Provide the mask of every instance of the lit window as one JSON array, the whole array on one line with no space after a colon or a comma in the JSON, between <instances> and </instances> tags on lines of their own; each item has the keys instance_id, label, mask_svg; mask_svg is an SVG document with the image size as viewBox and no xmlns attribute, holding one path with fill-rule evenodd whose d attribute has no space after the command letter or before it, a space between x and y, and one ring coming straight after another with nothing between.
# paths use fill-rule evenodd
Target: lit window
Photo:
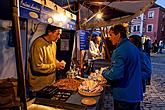
<instances>
[{"instance_id":1,"label":"lit window","mask_svg":"<svg viewBox=\"0 0 165 110\"><path fill-rule=\"evenodd\" d=\"M165 18L165 14L164 13L163 18Z\"/></svg>"},{"instance_id":2,"label":"lit window","mask_svg":"<svg viewBox=\"0 0 165 110\"><path fill-rule=\"evenodd\" d=\"M161 31L164 31L164 27L162 27Z\"/></svg>"},{"instance_id":3,"label":"lit window","mask_svg":"<svg viewBox=\"0 0 165 110\"><path fill-rule=\"evenodd\" d=\"M148 24L147 27L147 32L152 32L153 30L153 24Z\"/></svg>"},{"instance_id":4,"label":"lit window","mask_svg":"<svg viewBox=\"0 0 165 110\"><path fill-rule=\"evenodd\" d=\"M148 18L154 18L154 11L149 11L148 14Z\"/></svg>"}]
</instances>

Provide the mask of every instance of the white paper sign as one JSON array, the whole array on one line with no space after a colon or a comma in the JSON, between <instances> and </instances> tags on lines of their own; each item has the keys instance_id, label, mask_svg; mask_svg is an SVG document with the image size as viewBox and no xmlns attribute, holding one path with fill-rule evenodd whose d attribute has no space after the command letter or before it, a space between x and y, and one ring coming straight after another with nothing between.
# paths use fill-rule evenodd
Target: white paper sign
<instances>
[{"instance_id":1,"label":"white paper sign","mask_svg":"<svg viewBox=\"0 0 165 110\"><path fill-rule=\"evenodd\" d=\"M61 46L60 47L61 51L69 51L69 39L61 39Z\"/></svg>"}]
</instances>

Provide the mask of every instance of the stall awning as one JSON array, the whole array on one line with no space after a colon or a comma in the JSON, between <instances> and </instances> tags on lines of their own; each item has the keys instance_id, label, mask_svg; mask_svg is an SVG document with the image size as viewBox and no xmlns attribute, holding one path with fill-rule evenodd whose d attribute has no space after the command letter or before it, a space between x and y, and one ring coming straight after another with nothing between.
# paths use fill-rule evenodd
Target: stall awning
<instances>
[{"instance_id":1,"label":"stall awning","mask_svg":"<svg viewBox=\"0 0 165 110\"><path fill-rule=\"evenodd\" d=\"M84 28L103 27L111 25L125 22L129 22L132 19L136 17L142 13L154 4L155 0L80 0L81 4L81 27ZM57 0L51 0L68 10L70 10L70 8L74 9L74 0L69 0L69 2L68 4L68 0L63 0L63 2L55 1ZM95 17L99 11L100 10L103 16L102 15L102 19L96 19L96 17Z\"/></svg>"},{"instance_id":2,"label":"stall awning","mask_svg":"<svg viewBox=\"0 0 165 110\"><path fill-rule=\"evenodd\" d=\"M109 0L111 1L107 0L109 2L103 2L103 0L90 0L90 1L86 3L92 6L88 7L95 13L93 15L99 12L96 10L101 10L102 15L103 15L101 20L96 19L96 18L95 16L91 16L87 18L87 20L82 23L82 27L88 28L99 27L103 27L115 24L123 23L124 22L128 22L139 15L144 12L150 7L154 4L155 0ZM92 20L93 19L94 19L96 20ZM93 17L92 19L91 18L92 17ZM99 2L96 2L97 1Z\"/></svg>"}]
</instances>

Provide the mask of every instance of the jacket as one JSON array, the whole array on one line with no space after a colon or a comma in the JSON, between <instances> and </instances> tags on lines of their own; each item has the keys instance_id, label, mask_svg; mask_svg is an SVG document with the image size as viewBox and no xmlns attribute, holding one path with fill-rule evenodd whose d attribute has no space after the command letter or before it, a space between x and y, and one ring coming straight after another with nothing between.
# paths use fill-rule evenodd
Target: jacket
<instances>
[{"instance_id":1,"label":"jacket","mask_svg":"<svg viewBox=\"0 0 165 110\"><path fill-rule=\"evenodd\" d=\"M143 100L142 83L141 63L140 60L140 51L126 38L124 38L118 45L116 49L113 51L111 61L112 61L111 68L103 71L103 76L108 80L112 81L112 93L114 100L129 102L139 102Z\"/></svg>"},{"instance_id":2,"label":"jacket","mask_svg":"<svg viewBox=\"0 0 165 110\"><path fill-rule=\"evenodd\" d=\"M142 78L143 92L144 94L146 90L146 85L147 79L151 77L152 70L151 67L151 63L150 56L145 52L141 49L139 49L141 53L140 54L141 66Z\"/></svg>"}]
</instances>

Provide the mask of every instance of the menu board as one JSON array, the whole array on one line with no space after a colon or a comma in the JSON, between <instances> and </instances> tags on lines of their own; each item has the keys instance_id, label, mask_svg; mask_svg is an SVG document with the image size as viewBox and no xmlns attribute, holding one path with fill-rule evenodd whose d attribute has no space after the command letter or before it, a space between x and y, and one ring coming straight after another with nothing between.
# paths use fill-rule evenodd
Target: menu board
<instances>
[{"instance_id":1,"label":"menu board","mask_svg":"<svg viewBox=\"0 0 165 110\"><path fill-rule=\"evenodd\" d=\"M89 38L88 33L84 30L79 30L78 34L79 32L80 42L80 50L88 50L89 48Z\"/></svg>"}]
</instances>

